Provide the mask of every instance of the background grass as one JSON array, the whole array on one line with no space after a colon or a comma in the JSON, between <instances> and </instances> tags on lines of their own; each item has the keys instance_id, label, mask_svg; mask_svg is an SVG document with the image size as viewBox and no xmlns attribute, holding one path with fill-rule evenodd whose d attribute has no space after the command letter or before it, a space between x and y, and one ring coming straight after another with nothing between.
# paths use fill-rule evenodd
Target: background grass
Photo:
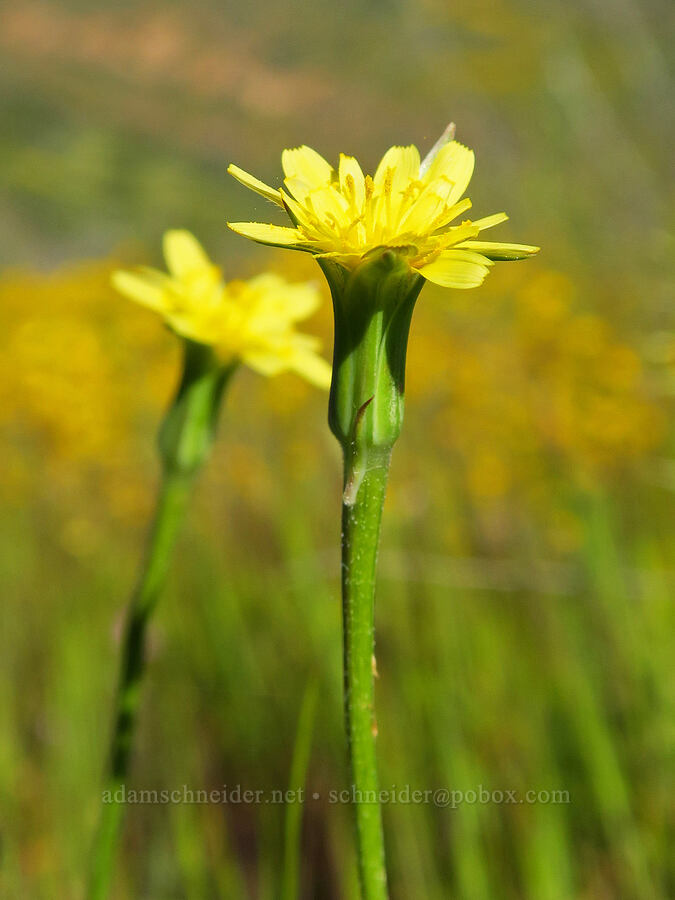
<instances>
[{"instance_id":1,"label":"background grass","mask_svg":"<svg viewBox=\"0 0 675 900\"><path fill-rule=\"evenodd\" d=\"M539 260L496 270L484 288L464 296L425 288L412 327L405 434L396 449L386 512L377 610L381 779L386 788L569 792L570 803L390 804L384 809L393 897L549 900L668 897L675 891L667 848L672 831L672 719L673 470L670 419L675 349L669 305L668 164L672 130L666 4L477 2L453 12L442 2L194 4L32 2L1 9L0 250L2 497L0 548L4 594L0 660L0 787L4 817L0 893L8 898L79 897L96 813L123 609L133 583L157 478L153 437L177 376L178 348L156 319L111 293L108 273L118 263L157 262L160 234L168 227L192 227L231 277L269 266L295 279L319 277L310 260L250 246L227 233L223 222L269 213L224 173L231 160L275 182L280 148L307 142L330 157L354 151L370 169L392 142L430 145L450 117L479 160L471 194L478 215L508 209L504 238L542 244ZM156 621L131 789L281 789L298 776L291 771L302 699L313 682L320 692L308 769L301 837L302 897L354 898L355 877L349 808L328 798L347 784L341 723L338 558L339 457L325 424L325 398L288 375L269 382L242 371L228 396L218 447L202 478ZM285 808L282 804L130 805L115 898L276 898L281 888ZM331 352L328 303L312 324Z\"/></svg>"}]
</instances>

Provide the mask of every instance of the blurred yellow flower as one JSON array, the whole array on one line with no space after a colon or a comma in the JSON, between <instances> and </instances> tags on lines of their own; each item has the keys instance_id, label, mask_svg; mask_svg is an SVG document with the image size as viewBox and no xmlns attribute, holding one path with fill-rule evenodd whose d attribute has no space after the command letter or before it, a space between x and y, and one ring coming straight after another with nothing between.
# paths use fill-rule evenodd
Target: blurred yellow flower
<instances>
[{"instance_id":1,"label":"blurred yellow flower","mask_svg":"<svg viewBox=\"0 0 675 900\"><path fill-rule=\"evenodd\" d=\"M172 230L165 233L163 247L169 275L146 266L135 272L119 270L112 275L113 285L120 293L158 312L176 333L193 341L213 346L226 361L239 360L261 374L274 375L287 370L294 371L319 387L329 388L331 367L317 352L321 343L317 338L296 331L293 324L310 316L320 304L318 289L311 283L292 284L276 274L266 273L245 281L224 282L221 270L211 262L195 237L185 230Z\"/></svg>"},{"instance_id":2,"label":"blurred yellow flower","mask_svg":"<svg viewBox=\"0 0 675 900\"><path fill-rule=\"evenodd\" d=\"M370 252L379 248L393 249L406 259L410 267L428 280L450 288L472 288L481 284L494 260L518 260L536 253L539 248L525 245L475 240L481 231L507 220L505 212L451 226L454 220L472 206L468 198L462 199L474 169L474 152L451 138L455 128L450 126L422 162L416 146L392 147L385 153L373 176L365 175L356 159L341 153L337 172L323 157L307 146L283 151L284 187L276 191L233 164L227 169L238 181L285 209L294 224L293 228L261 223L228 223L235 232L261 243L305 251L322 258L332 259L348 268L354 268Z\"/></svg>"},{"instance_id":3,"label":"blurred yellow flower","mask_svg":"<svg viewBox=\"0 0 675 900\"><path fill-rule=\"evenodd\" d=\"M413 401L418 428L412 429L396 454L404 473L390 497L392 508L410 519L418 508L435 508L438 498L452 493L459 509L473 510L476 517L444 516L443 531L458 553L471 553L468 533L473 528L502 553L518 533L513 522L530 522L552 553L568 552L579 542L574 493L583 484L628 485L658 464L668 430L669 400L661 392L661 371L633 344L621 338L607 318L588 314L588 285L534 263L527 272L507 266L491 282L490 304L469 303L463 294L445 311L423 303L417 313L406 391ZM180 349L141 307L116 303L109 279L120 260L75 262L52 273L0 272L0 435L5 455L0 487L2 501L28 507L31 497L60 510L66 500L73 517L87 519L102 541L109 522L121 522L129 535L145 521L153 497L148 484L156 470L150 435L174 388ZM247 375L246 403L233 404L229 420L227 457L257 453L261 487L251 491L249 479L231 480L226 466L211 466L210 483L226 477L233 500L259 528L264 490L273 503L291 486L311 492L319 455L311 456L312 442L323 440L332 448L320 425L322 397L307 382L288 373L281 384ZM312 263L306 255L288 254L280 259L280 274L290 281L309 281ZM222 528L224 511L207 490L197 501L208 523ZM329 305L323 304L315 318L317 333L327 340L332 324ZM667 365L672 348L658 332L659 359ZM305 449L287 438L302 433ZM505 516L509 524L498 539L499 525ZM70 530L63 539L71 550L74 542ZM336 464L330 476L339 481Z\"/></svg>"}]
</instances>

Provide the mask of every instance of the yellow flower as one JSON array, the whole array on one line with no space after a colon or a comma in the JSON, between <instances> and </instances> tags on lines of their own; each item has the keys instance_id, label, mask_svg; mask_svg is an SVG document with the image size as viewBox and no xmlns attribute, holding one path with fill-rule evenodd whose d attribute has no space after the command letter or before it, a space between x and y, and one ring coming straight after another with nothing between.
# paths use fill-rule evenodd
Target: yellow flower
<instances>
[{"instance_id":1,"label":"yellow flower","mask_svg":"<svg viewBox=\"0 0 675 900\"><path fill-rule=\"evenodd\" d=\"M315 151L306 146L282 152L284 186L277 191L232 164L228 170L240 182L286 210L295 228L259 223L228 223L235 232L261 243L306 251L320 258L331 259L352 270L372 250L389 248L399 252L424 279L452 288L472 288L481 284L494 260L516 260L535 254L539 248L525 245L476 240L480 232L509 218L502 212L480 219L450 224L472 206L468 198L462 199L474 169L474 152L451 138L455 128L451 125L422 162L416 146L392 147L385 153L373 176L365 175L355 158L341 154L337 171Z\"/></svg>"},{"instance_id":2,"label":"yellow flower","mask_svg":"<svg viewBox=\"0 0 675 900\"><path fill-rule=\"evenodd\" d=\"M317 338L297 332L294 327L295 322L305 319L315 311L320 301L318 290L310 283L289 283L278 275L266 273L245 281L224 282L221 270L211 262L195 237L185 230L171 230L164 234L163 248L169 274L145 266L135 272L119 270L113 274L113 285L122 294L160 314L173 331L184 338L214 347L224 359L241 361L261 374L274 375L287 370L294 371L320 387L327 388L330 383L330 365L317 354L320 343Z\"/></svg>"}]
</instances>

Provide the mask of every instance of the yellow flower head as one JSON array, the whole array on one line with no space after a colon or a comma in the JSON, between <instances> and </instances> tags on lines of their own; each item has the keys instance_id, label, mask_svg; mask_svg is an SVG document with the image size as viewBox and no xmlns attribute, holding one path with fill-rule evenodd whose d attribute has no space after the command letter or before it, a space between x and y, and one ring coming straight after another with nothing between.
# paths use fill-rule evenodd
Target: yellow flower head
<instances>
[{"instance_id":1,"label":"yellow flower head","mask_svg":"<svg viewBox=\"0 0 675 900\"><path fill-rule=\"evenodd\" d=\"M518 260L538 252L539 248L525 245L475 240L481 231L507 220L506 214L498 213L481 219L451 224L472 205L468 198L462 199L474 169L474 152L451 138L455 128L451 125L422 162L416 146L392 147L385 154L372 177L364 174L356 158L341 154L337 171L315 151L306 146L282 152L284 186L277 191L232 164L228 170L240 182L285 209L295 225L291 228L259 223L228 223L234 231L261 243L306 251L320 258L332 259L350 269L356 267L364 256L375 249L392 249L404 256L411 268L428 280L451 288L472 288L481 284L494 260Z\"/></svg>"},{"instance_id":2,"label":"yellow flower head","mask_svg":"<svg viewBox=\"0 0 675 900\"><path fill-rule=\"evenodd\" d=\"M226 361L240 360L261 374L272 375L291 369L323 389L330 385L330 365L317 354L320 342L316 338L296 331L293 324L310 316L320 304L318 289L311 283L291 284L276 274L266 273L245 281L224 282L221 270L211 262L195 237L185 230L171 230L164 234L163 247L169 274L145 266L135 272L120 270L113 274L113 284L122 294L158 312L174 332L185 338L214 347Z\"/></svg>"}]
</instances>

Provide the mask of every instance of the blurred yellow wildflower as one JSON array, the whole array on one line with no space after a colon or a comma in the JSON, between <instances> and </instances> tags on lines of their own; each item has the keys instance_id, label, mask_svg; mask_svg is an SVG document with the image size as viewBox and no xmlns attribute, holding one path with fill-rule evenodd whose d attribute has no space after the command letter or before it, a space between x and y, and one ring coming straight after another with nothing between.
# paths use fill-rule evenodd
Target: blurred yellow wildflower
<instances>
[{"instance_id":1,"label":"blurred yellow wildflower","mask_svg":"<svg viewBox=\"0 0 675 900\"><path fill-rule=\"evenodd\" d=\"M481 284L494 260L518 260L536 253L539 248L525 245L477 240L480 232L508 219L505 212L451 226L454 220L472 206L468 198L462 199L474 169L474 151L451 139L455 128L451 125L422 162L416 146L392 147L385 153L373 176L365 175L356 159L341 153L337 172L323 157L307 146L283 151L284 188L276 190L232 164L228 170L241 183L285 209L294 224L293 228L261 223L228 223L235 232L261 243L309 252L318 257L332 259L351 270L368 254L376 249L391 248L406 259L411 269L430 281L450 288L472 288Z\"/></svg>"},{"instance_id":2,"label":"blurred yellow wildflower","mask_svg":"<svg viewBox=\"0 0 675 900\"><path fill-rule=\"evenodd\" d=\"M158 312L176 334L196 342L213 346L226 361L240 360L259 373L271 376L290 369L318 386L326 389L330 383L330 365L316 353L321 343L317 338L297 332L294 327L295 322L305 319L316 310L320 302L318 290L312 283L291 284L276 274L266 273L247 280L224 283L221 270L211 262L195 237L185 230L170 230L164 235L163 247L169 275L146 266L135 272L119 270L113 274L113 285L120 293Z\"/></svg>"},{"instance_id":3,"label":"blurred yellow wildflower","mask_svg":"<svg viewBox=\"0 0 675 900\"><path fill-rule=\"evenodd\" d=\"M490 303L475 304L464 294L443 311L424 304L417 311L406 390L413 401L416 424L398 449L398 464L404 472L389 496L392 512L418 528L439 506L439 498L453 496L454 508L471 511L469 518L443 511L442 520L450 547L469 555L472 534L494 547L495 520L506 521L498 551L506 554L519 533L515 523L534 529L551 552L569 552L578 540L574 495L583 484L629 485L655 466L669 428L669 398L661 392L661 372L639 352L642 344L623 340L607 318L588 313L588 286L533 262L532 268L504 267L490 282ZM115 302L109 275L121 262L105 259L70 264L50 274L6 271L0 275L0 434L4 455L0 498L21 508L40 502L39 521L47 521L44 510L68 508L73 517L90 522L89 536L103 539L110 522L121 522L131 541L148 514L152 496L149 483L156 471L150 434L173 389L180 347L140 306ZM233 514L250 528L251 539L263 529L271 504L284 503L289 491L311 491L327 477L340 481L336 464L329 475L315 446L322 440L333 447L320 422L323 399L305 380L282 374L283 386L243 372L233 390L246 392L246 401L231 404L225 465L211 466L208 478L213 487L226 478L233 508L223 509L222 492L205 489L197 499L201 513L193 519L216 530ZM289 281L309 281L313 264L306 255L288 254L279 260L281 274ZM260 487L252 489L249 476L232 479L228 463L245 468L255 456ZM329 304L323 303L315 319L317 333L327 341L332 325ZM675 355L659 334L659 353L666 365ZM69 548L83 528L74 525L64 538Z\"/></svg>"},{"instance_id":4,"label":"blurred yellow wildflower","mask_svg":"<svg viewBox=\"0 0 675 900\"><path fill-rule=\"evenodd\" d=\"M575 286L561 273L535 269L521 284L511 284L507 293L495 296L489 307L470 305L463 312L453 308L451 325L439 329L437 310L432 317L422 310L418 318L415 341L411 349L411 373L407 387L429 427L423 433L442 452L452 454L454 465L443 470L460 468L468 493L480 501L509 494L511 504L540 491L544 483L551 501L562 491L561 478L569 483L617 476L658 446L666 434L664 411L656 401L642 361L634 348L622 342L607 319L582 311L573 296Z\"/></svg>"}]
</instances>

